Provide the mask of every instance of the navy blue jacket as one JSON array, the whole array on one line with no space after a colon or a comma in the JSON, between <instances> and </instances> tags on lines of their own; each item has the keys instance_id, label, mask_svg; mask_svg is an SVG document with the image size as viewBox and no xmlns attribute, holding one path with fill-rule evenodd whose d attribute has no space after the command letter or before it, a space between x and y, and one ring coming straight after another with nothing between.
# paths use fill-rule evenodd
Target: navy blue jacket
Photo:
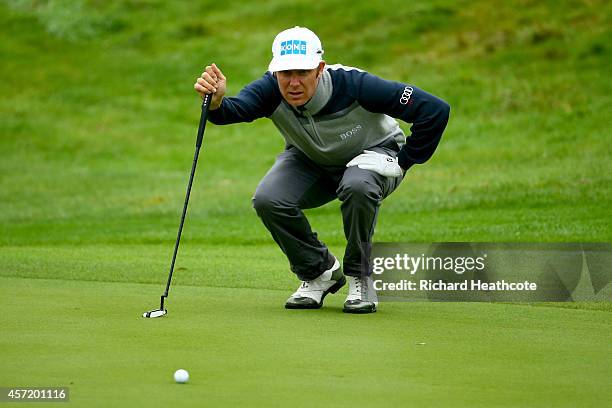
<instances>
[{"instance_id":1,"label":"navy blue jacket","mask_svg":"<svg viewBox=\"0 0 612 408\"><path fill-rule=\"evenodd\" d=\"M395 140L401 149L397 156L401 168L407 169L414 164L423 163L431 157L437 147L448 120L450 108L446 102L411 85L385 80L356 68L339 65L328 65L324 70L312 99L302 107L294 108L282 98L276 78L269 72L243 88L237 96L224 98L219 109L210 111L209 120L213 123L222 125L239 122L249 122L262 117L269 117L284 136L287 144L295 146L317 163L332 165L343 165L366 149ZM412 124L410 137L406 138L394 117Z\"/></svg>"}]
</instances>

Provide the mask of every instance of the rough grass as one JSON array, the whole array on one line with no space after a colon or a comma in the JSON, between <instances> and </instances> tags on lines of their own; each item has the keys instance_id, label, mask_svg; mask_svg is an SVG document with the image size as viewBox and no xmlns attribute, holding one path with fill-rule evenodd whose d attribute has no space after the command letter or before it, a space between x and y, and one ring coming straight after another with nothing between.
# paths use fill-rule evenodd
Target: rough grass
<instances>
[{"instance_id":1,"label":"rough grass","mask_svg":"<svg viewBox=\"0 0 612 408\"><path fill-rule=\"evenodd\" d=\"M23 229L46 234L71 222L75 229L89 221L114 225L132 239L143 219L169 227L177 215L191 156L198 102L190 86L203 65L214 60L227 72L232 93L266 70L270 40L278 29L298 23L320 31L329 61L359 66L384 76L413 83L447 99L453 108L452 118L439 150L429 164L412 169L403 187L386 202L377 237L384 240L610 241L611 152L607 122L601 116L610 106L611 85L604 74L610 54L607 2L565 2L561 4L521 1L499 4L430 2L408 7L402 2L388 5L388 11L364 2L341 8L339 2L252 3L209 9L205 3L168 4L154 1L82 2L8 1L1 10L3 63L1 144L4 155L0 165L1 239L5 244L21 244L37 237L20 235ZM250 195L283 143L269 122L208 129L190 215L205 218L194 235L240 242L265 239L250 208ZM334 204L312 214L332 243L341 244ZM87 34L62 35L57 26L85 25ZM104 232L92 231L89 240L109 241ZM74 240L65 229L60 240ZM170 231L159 239L172 240ZM313 7L321 12L304 13Z\"/></svg>"}]
</instances>

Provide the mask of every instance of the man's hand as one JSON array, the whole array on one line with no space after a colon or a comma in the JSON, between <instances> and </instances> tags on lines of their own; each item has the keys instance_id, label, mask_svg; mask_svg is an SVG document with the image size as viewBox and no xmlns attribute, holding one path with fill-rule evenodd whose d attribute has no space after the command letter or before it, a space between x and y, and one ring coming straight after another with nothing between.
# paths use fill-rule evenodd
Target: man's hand
<instances>
[{"instance_id":1,"label":"man's hand","mask_svg":"<svg viewBox=\"0 0 612 408\"><path fill-rule=\"evenodd\" d=\"M387 177L401 177L405 172L399 165L396 158L372 151L364 150L364 152L347 163L345 167L357 166L362 169L370 170Z\"/></svg>"},{"instance_id":2,"label":"man's hand","mask_svg":"<svg viewBox=\"0 0 612 408\"><path fill-rule=\"evenodd\" d=\"M201 76L197 78L194 88L203 98L205 94L213 94L210 106L210 110L215 110L219 107L226 92L226 78L218 67L214 64L207 66Z\"/></svg>"}]
</instances>

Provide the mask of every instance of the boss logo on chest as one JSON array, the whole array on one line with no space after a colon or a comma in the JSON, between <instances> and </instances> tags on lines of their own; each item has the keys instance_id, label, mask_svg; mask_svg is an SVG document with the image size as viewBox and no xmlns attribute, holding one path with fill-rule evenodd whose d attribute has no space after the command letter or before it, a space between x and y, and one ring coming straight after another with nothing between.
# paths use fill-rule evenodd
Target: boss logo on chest
<instances>
[{"instance_id":1,"label":"boss logo on chest","mask_svg":"<svg viewBox=\"0 0 612 408\"><path fill-rule=\"evenodd\" d=\"M339 135L341 140L346 140L350 138L354 135L362 130L362 126L359 124L358 123L355 127L350 130Z\"/></svg>"}]
</instances>

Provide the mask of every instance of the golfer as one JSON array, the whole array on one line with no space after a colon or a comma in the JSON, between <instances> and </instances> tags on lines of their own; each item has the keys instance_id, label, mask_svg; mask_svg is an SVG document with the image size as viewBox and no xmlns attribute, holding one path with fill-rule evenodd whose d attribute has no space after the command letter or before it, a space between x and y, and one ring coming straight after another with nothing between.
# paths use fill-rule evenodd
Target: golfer
<instances>
[{"instance_id":1,"label":"golfer","mask_svg":"<svg viewBox=\"0 0 612 408\"><path fill-rule=\"evenodd\" d=\"M208 120L218 125L252 121L264 117L270 118L286 141L286 147L255 190L253 206L265 226L288 259L293 273L302 281L296 292L290 296L285 305L288 309L316 309L321 307L325 296L338 291L348 280L350 288L342 311L352 313L375 313L378 302L367 260L381 202L396 189L411 166L424 163L431 157L437 147L448 120L450 107L446 102L411 85L385 80L356 68L340 65L326 65L320 40L310 29L295 27L278 33L272 45L272 59L264 76L249 84L233 97L226 97L226 77L215 63L206 68L193 87L201 95L213 93ZM342 269L339 261L319 239L302 211L321 206L337 198L340 202L346 245ZM410 138L406 137L395 118L412 123Z\"/></svg>"}]
</instances>

